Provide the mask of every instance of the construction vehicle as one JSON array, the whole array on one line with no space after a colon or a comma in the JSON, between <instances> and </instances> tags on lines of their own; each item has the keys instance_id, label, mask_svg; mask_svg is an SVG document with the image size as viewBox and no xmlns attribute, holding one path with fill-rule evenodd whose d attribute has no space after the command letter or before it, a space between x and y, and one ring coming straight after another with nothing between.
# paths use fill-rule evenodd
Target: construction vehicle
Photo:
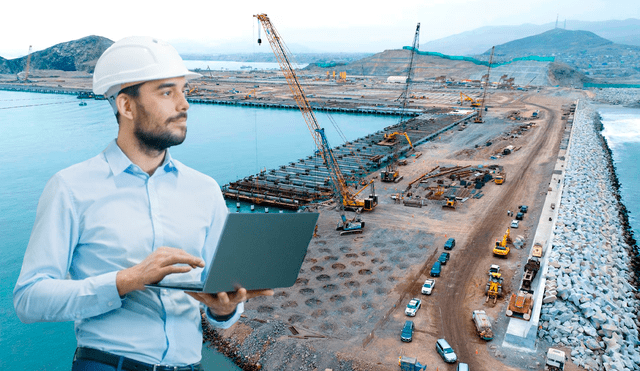
<instances>
[{"instance_id":1,"label":"construction vehicle","mask_svg":"<svg viewBox=\"0 0 640 371\"><path fill-rule=\"evenodd\" d=\"M544 370L547 371L564 371L564 366L567 360L567 358L564 352L560 350L553 348L549 348L546 357L545 367Z\"/></svg>"},{"instance_id":2,"label":"construction vehicle","mask_svg":"<svg viewBox=\"0 0 640 371\"><path fill-rule=\"evenodd\" d=\"M492 265L489 270L489 279L486 285L485 293L487 296L485 302L489 301L489 299L493 299L494 305L498 298L502 296L503 290L502 288L503 278L501 277L500 268L498 265Z\"/></svg>"},{"instance_id":3,"label":"construction vehicle","mask_svg":"<svg viewBox=\"0 0 640 371\"><path fill-rule=\"evenodd\" d=\"M377 143L378 145L387 146L392 146L396 144L396 136L404 136L412 150L415 150L409 137L407 133L405 132L399 133L401 132L394 132L390 134L383 134L383 140Z\"/></svg>"},{"instance_id":4,"label":"construction vehicle","mask_svg":"<svg viewBox=\"0 0 640 371\"><path fill-rule=\"evenodd\" d=\"M187 83L187 88L185 92L185 95L190 96L199 94L199 91L197 87L196 86L192 86L188 84Z\"/></svg>"},{"instance_id":5,"label":"construction vehicle","mask_svg":"<svg viewBox=\"0 0 640 371\"><path fill-rule=\"evenodd\" d=\"M495 256L507 257L509 253L510 249L509 245L512 241L510 235L510 229L509 227L501 239L496 239L496 241L492 251Z\"/></svg>"},{"instance_id":6,"label":"construction vehicle","mask_svg":"<svg viewBox=\"0 0 640 371\"><path fill-rule=\"evenodd\" d=\"M481 102L480 99L474 99L465 94L461 92L460 93L460 104L461 106L464 102L465 101L469 101L472 108L473 107L479 107L481 106Z\"/></svg>"},{"instance_id":7,"label":"construction vehicle","mask_svg":"<svg viewBox=\"0 0 640 371\"><path fill-rule=\"evenodd\" d=\"M385 182L397 182L401 180L401 177L396 162L398 159L398 147L395 142L396 135L404 135L412 149L414 150L413 146L406 132L401 133L395 132L388 135L384 134L384 140L377 144L384 145L389 145L394 146L393 154L389 163L381 173L381 180ZM404 129L404 121L406 108L410 94L409 90L412 80L414 57L419 47L419 37L420 23L418 23L416 29L412 46L410 59L405 86L403 91L397 100L401 102L401 107L399 123L403 123L403 131Z\"/></svg>"},{"instance_id":8,"label":"construction vehicle","mask_svg":"<svg viewBox=\"0 0 640 371\"><path fill-rule=\"evenodd\" d=\"M399 182L402 178L399 173L396 162L396 156L397 151L394 151L394 155L391 163L386 166L385 170L381 171L380 175L381 181L386 182ZM404 136L406 139L412 151L415 150L409 137L406 132L401 133L397 132L392 132L394 133L388 134L384 133L383 140L377 143L378 145L389 146L396 145L396 136Z\"/></svg>"},{"instance_id":9,"label":"construction vehicle","mask_svg":"<svg viewBox=\"0 0 640 371\"><path fill-rule=\"evenodd\" d=\"M342 214L341 217L341 221L338 222L336 229L340 231L340 235L357 234L362 234L365 222L361 220L359 213L355 213L357 214L353 217L355 218L347 219L346 215Z\"/></svg>"},{"instance_id":10,"label":"construction vehicle","mask_svg":"<svg viewBox=\"0 0 640 371\"><path fill-rule=\"evenodd\" d=\"M488 341L493 339L493 334L490 319L484 310L474 310L472 313L472 318L474 323L476 327L477 334L479 335L481 339Z\"/></svg>"},{"instance_id":11,"label":"construction vehicle","mask_svg":"<svg viewBox=\"0 0 640 371\"><path fill-rule=\"evenodd\" d=\"M456 209L457 205L457 200L455 195L450 195L446 197L445 198L445 203L441 206L444 208Z\"/></svg>"},{"instance_id":12,"label":"construction vehicle","mask_svg":"<svg viewBox=\"0 0 640 371\"><path fill-rule=\"evenodd\" d=\"M537 242L536 242L532 248L532 256L538 258L542 258L543 254L543 248L541 243Z\"/></svg>"},{"instance_id":13,"label":"construction vehicle","mask_svg":"<svg viewBox=\"0 0 640 371\"><path fill-rule=\"evenodd\" d=\"M332 150L325 135L324 130L319 124L292 65L293 58L288 48L266 14L253 15L264 28L266 36L297 104L302 114L315 143L316 147L329 171L330 182L334 190L334 198L342 210L362 210L371 211L378 205L378 199L373 184L373 180L359 192L353 194L347 185L346 181ZM365 199L359 199L355 197L370 185L372 193ZM259 46L262 41L259 34L258 42Z\"/></svg>"},{"instance_id":14,"label":"construction vehicle","mask_svg":"<svg viewBox=\"0 0 640 371\"><path fill-rule=\"evenodd\" d=\"M399 365L401 370L404 371L422 371L427 369L427 365L423 365L419 363L415 357L411 357L405 356L404 355L399 357Z\"/></svg>"},{"instance_id":15,"label":"construction vehicle","mask_svg":"<svg viewBox=\"0 0 640 371\"><path fill-rule=\"evenodd\" d=\"M511 295L509 302L508 307L505 314L509 317L514 316L528 321L531 315L533 304L533 295L531 292L523 290L518 290L518 292Z\"/></svg>"},{"instance_id":16,"label":"construction vehicle","mask_svg":"<svg viewBox=\"0 0 640 371\"><path fill-rule=\"evenodd\" d=\"M485 104L486 92L488 88L489 84L489 77L493 58L495 46L492 47L492 48L488 65L488 73L483 76L484 81L483 90L483 94L480 108L477 112L477 114L474 118L474 123L483 123L482 115L485 108Z\"/></svg>"},{"instance_id":17,"label":"construction vehicle","mask_svg":"<svg viewBox=\"0 0 640 371\"><path fill-rule=\"evenodd\" d=\"M537 274L540 268L540 261L536 258L532 256L524 266L524 272L522 280L522 286L521 284L522 289L529 291L531 290L531 286L533 281Z\"/></svg>"},{"instance_id":18,"label":"construction vehicle","mask_svg":"<svg viewBox=\"0 0 640 371\"><path fill-rule=\"evenodd\" d=\"M253 89L248 93L244 96L244 99L248 99L253 98L255 97L255 93L256 89L255 88Z\"/></svg>"},{"instance_id":19,"label":"construction vehicle","mask_svg":"<svg viewBox=\"0 0 640 371\"><path fill-rule=\"evenodd\" d=\"M503 184L506 179L506 173L496 173L494 176L494 183L497 184Z\"/></svg>"}]
</instances>

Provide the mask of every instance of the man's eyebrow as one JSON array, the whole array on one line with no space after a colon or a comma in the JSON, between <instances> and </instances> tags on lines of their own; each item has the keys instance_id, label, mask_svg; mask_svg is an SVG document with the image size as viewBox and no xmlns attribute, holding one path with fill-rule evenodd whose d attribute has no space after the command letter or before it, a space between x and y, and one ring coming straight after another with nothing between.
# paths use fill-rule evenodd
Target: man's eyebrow
<instances>
[{"instance_id":1,"label":"man's eyebrow","mask_svg":"<svg viewBox=\"0 0 640 371\"><path fill-rule=\"evenodd\" d=\"M177 86L177 84L172 82L161 83L157 88L157 90L160 90L166 88L171 88ZM186 89L186 83L185 83L182 89Z\"/></svg>"}]
</instances>

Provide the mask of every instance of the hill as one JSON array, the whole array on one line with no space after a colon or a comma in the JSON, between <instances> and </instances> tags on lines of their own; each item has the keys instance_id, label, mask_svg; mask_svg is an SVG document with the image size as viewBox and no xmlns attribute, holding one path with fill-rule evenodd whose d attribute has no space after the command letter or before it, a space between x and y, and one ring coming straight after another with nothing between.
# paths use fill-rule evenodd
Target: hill
<instances>
[{"instance_id":1,"label":"hill","mask_svg":"<svg viewBox=\"0 0 640 371\"><path fill-rule=\"evenodd\" d=\"M563 64L585 75L596 83L637 83L640 79L640 46L618 44L587 31L574 31L562 29L553 29L540 34L512 41L495 47L494 60L501 61L532 55L544 57L555 57L555 61ZM488 56L491 50L487 50L483 55Z\"/></svg>"},{"instance_id":2,"label":"hill","mask_svg":"<svg viewBox=\"0 0 640 371\"><path fill-rule=\"evenodd\" d=\"M554 56L560 54L564 54L568 55L597 50L605 46L614 46L614 43L591 32L587 31L573 31L561 29L553 29L538 35L527 37L502 44L495 47L494 57L506 56L509 59L531 55L544 56ZM489 50L483 54L487 55L491 52Z\"/></svg>"},{"instance_id":3,"label":"hill","mask_svg":"<svg viewBox=\"0 0 640 371\"><path fill-rule=\"evenodd\" d=\"M30 69L38 70L84 71L92 73L99 56L114 42L106 38L98 36L88 36L81 39L60 43L46 49L31 53ZM15 74L24 70L26 63L27 56L22 57L9 60L0 57L0 73L9 74Z\"/></svg>"},{"instance_id":4,"label":"hill","mask_svg":"<svg viewBox=\"0 0 640 371\"><path fill-rule=\"evenodd\" d=\"M489 26L483 27L427 42L421 44L420 50L433 51L451 55L475 55L480 54L495 45L500 45L515 40L543 33L555 28L555 21L541 25L527 24L511 26ZM569 20L558 25L563 29L589 31L594 33L615 43L636 46L640 46L640 19L631 18L624 20L614 20L595 22Z\"/></svg>"}]
</instances>

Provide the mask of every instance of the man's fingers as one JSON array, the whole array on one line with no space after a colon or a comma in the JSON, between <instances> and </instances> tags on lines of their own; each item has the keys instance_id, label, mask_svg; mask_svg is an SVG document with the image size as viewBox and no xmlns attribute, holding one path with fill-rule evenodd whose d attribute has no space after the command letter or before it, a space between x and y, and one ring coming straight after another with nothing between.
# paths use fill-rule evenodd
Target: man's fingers
<instances>
[{"instance_id":1,"label":"man's fingers","mask_svg":"<svg viewBox=\"0 0 640 371\"><path fill-rule=\"evenodd\" d=\"M206 265L202 259L190 254L185 251L181 249L168 247L160 247L156 252L160 257L161 264L166 265L182 264L186 264L192 266L193 268L198 267L203 267Z\"/></svg>"},{"instance_id":2,"label":"man's fingers","mask_svg":"<svg viewBox=\"0 0 640 371\"><path fill-rule=\"evenodd\" d=\"M273 296L275 292L271 289L267 289L265 290L251 290L247 291L246 298L247 299L248 299L260 296Z\"/></svg>"},{"instance_id":3,"label":"man's fingers","mask_svg":"<svg viewBox=\"0 0 640 371\"><path fill-rule=\"evenodd\" d=\"M216 295L216 296L219 302L224 305L228 304L230 301L229 295L225 292L221 292Z\"/></svg>"}]
</instances>

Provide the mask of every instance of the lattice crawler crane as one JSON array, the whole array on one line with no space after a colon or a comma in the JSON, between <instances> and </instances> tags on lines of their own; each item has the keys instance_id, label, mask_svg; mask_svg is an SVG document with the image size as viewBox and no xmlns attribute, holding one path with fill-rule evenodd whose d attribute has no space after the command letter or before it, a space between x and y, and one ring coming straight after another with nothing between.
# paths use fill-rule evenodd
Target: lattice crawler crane
<instances>
[{"instance_id":1,"label":"lattice crawler crane","mask_svg":"<svg viewBox=\"0 0 640 371\"><path fill-rule=\"evenodd\" d=\"M294 69L292 55L278 32L275 28L266 14L254 15L264 29L266 36L279 64L295 100L302 114L316 145L328 170L336 201L343 210L368 211L374 210L378 202L373 181L369 182L366 187L354 194L348 187L343 174L325 135L324 130L319 124ZM362 229L365 224L358 218L348 219L342 214L342 220L344 227L354 231L354 223L359 224ZM366 188L370 188L371 192L367 198L361 199L355 197ZM262 40L259 35L258 43L261 44Z\"/></svg>"}]
</instances>

